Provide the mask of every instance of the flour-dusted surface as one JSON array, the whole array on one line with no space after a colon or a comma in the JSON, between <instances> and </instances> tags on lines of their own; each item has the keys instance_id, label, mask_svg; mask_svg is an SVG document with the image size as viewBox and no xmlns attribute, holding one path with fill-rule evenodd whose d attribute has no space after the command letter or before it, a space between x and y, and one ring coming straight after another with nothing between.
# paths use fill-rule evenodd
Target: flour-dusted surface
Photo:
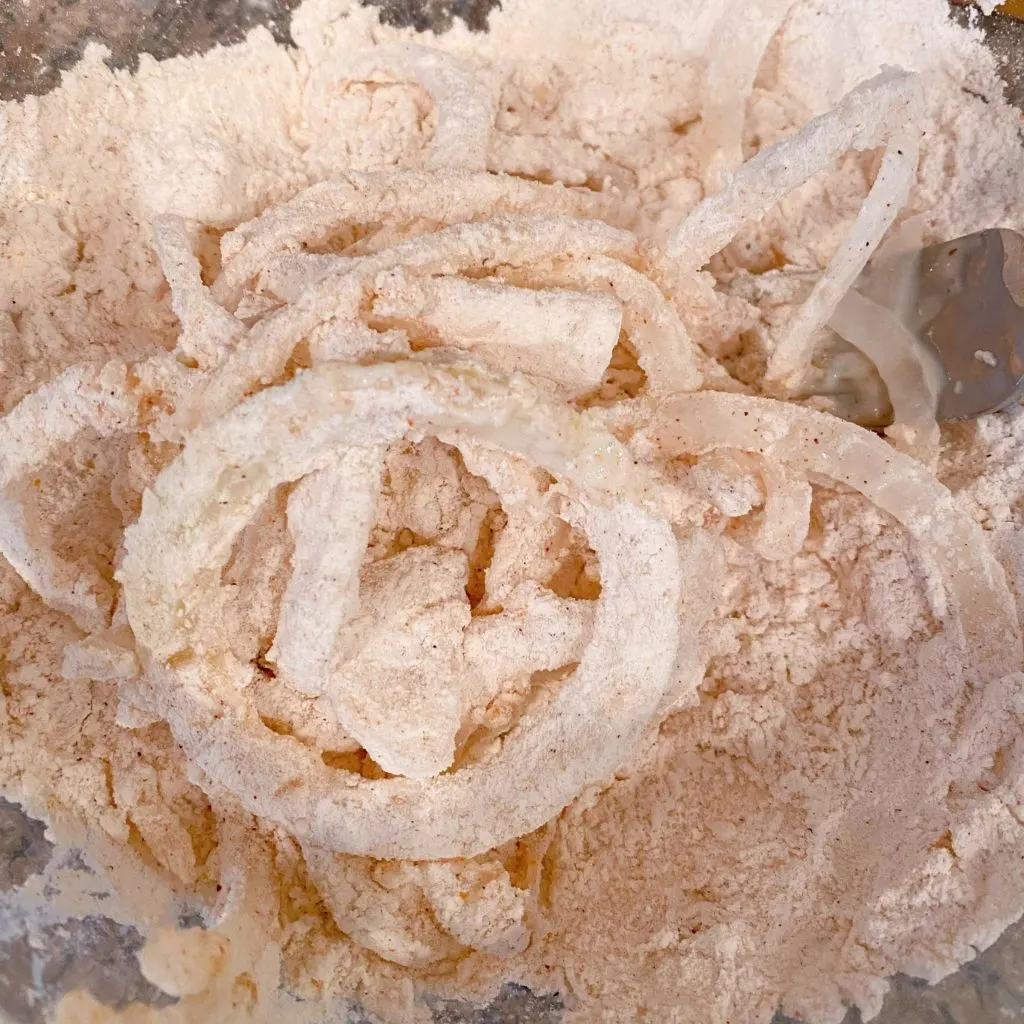
<instances>
[{"instance_id":1,"label":"flour-dusted surface","mask_svg":"<svg viewBox=\"0 0 1024 1024\"><path fill-rule=\"evenodd\" d=\"M740 646L750 638L743 639L742 626L739 633L725 639L725 653L719 655L722 660L722 667L719 671L726 680L734 680L736 685L732 686L727 683L722 692L714 692L717 686L711 688L711 699L701 702L708 708L719 706L718 716L729 730L735 731L736 726L740 726L740 732L735 735L735 739L728 739L728 732L723 740L714 739L715 730L722 728L718 723L713 722L714 729L708 735L710 739L702 738L700 716L695 714L689 724L695 728L694 732L684 732L687 745L693 745L692 741L696 739L696 750L709 750L714 758L719 758L723 755L739 764L749 761L755 765L755 775L760 764L761 768L761 785L768 778L764 769L764 755L766 750L770 753L770 745L772 741L772 720L770 716L765 718L764 706L767 705L770 712L771 702L776 700L782 711L783 718L779 720L784 726L785 708L796 694L787 694L783 687L771 687L770 700L759 700L757 714L752 714L752 707L749 700L745 702L741 699L744 686L751 685L743 682L745 678L741 665L737 670L737 665L728 657L728 648L735 645L735 637L740 636ZM889 566L887 578L884 573L878 576L880 590L877 595L871 596L868 585L868 598L864 603L865 607L862 612L864 623L877 632L881 632L884 640L889 633L891 642L905 641L919 623L920 615L915 610L914 602L906 592L900 597L898 587L896 593L899 599L893 602L893 588L886 589L887 582L907 579L908 571L905 566L908 559L913 557L906 551L885 549L883 561ZM659 815L663 815L666 804L665 797L659 797L657 793L648 793L646 795L650 801L650 818L644 817L627 825L626 834L633 836L638 840L645 856L653 854L655 863L671 860L678 848L678 841L672 830L678 826L673 820L656 823L655 818ZM845 548L860 546L863 551L871 550L871 546L878 538L871 540L872 529L870 517L857 506L843 509L843 502L839 501L839 508L834 504L829 505L827 498L822 498L822 512L838 515L840 521L845 521L851 516L860 523L858 530L854 531L857 536L841 536L833 542L835 547L831 548L826 544L820 548L816 547L818 540L812 540L812 547L816 556L824 561L826 576L829 557L835 557L833 552ZM616 896L615 909L619 911L626 910L611 919L612 930L622 927L620 922L632 922L630 914L637 904L633 899L623 905L617 901L630 894L629 874L628 865L612 860L608 877L615 880ZM1001 475L994 489L996 504L988 514L990 520L1006 525L1010 519L1009 534L1002 538L1012 552L1013 546L1012 512L1005 514L1002 510L1002 505L1012 508L1013 503L1007 496L1012 494L1012 479L1005 471L1000 471ZM674 999L669 989L654 980L641 979L640 994L636 997L624 991L616 996L630 1000L646 997L651 993L662 991L668 1001L664 1012L671 1013L670 1007L678 1006L678 999ZM633 934L627 933L623 948L634 950L650 941L651 923L641 919L636 922L636 930ZM734 591L738 601L744 607L753 599L755 607L764 602L761 582L752 589L750 583L738 585ZM614 810L618 805L613 792L612 798L598 805L598 814L591 814L591 820L587 822L586 828L601 827L602 815L611 815L607 819L610 825L618 816ZM770 629L767 645L761 649L771 652L773 643L776 650L796 653L800 651L800 643L793 640L795 636L799 641L800 629L785 634L784 643L780 648L777 637L772 637ZM565 878L566 885L562 887L561 896L565 901L560 908L563 927L572 921L573 910L571 900L572 887L570 878ZM735 877L736 865L730 860L728 850L713 852L715 840L713 828L713 833L705 848L709 854L709 859L715 856L721 856L731 876ZM720 912L728 918L735 908L729 904L728 893L714 894L719 898L708 901L704 895L699 896L698 902L717 904ZM576 965L579 986L585 992L589 983L587 979L587 960L591 953L590 949L581 949L583 960ZM628 793L635 795L632 786L637 785L639 794L650 790L651 786L643 784L644 775L641 773L630 780L629 785L617 787L622 791L622 797L625 801ZM679 770L670 760L658 766L666 771L659 771L656 778L648 779L648 782L679 777ZM783 612L783 622L800 627L803 622L799 608L791 610L786 608ZM655 945L665 950L664 957L667 964L674 956L673 947L679 940L665 942L659 937ZM667 864L665 868L671 872L667 884L656 891L660 894L672 893L672 885L678 885L678 876L673 879L671 864ZM984 487L987 477L983 476L979 484L982 495L975 500L984 509L988 510L991 496L985 497ZM590 863L587 873L591 879L602 877L600 860L595 860ZM799 564L793 567L800 569L800 578L813 584L815 573L806 570L806 566ZM792 584L787 583L783 574L775 580L775 585L782 592L793 591ZM809 945L813 945L815 938L814 928L809 928L805 931L801 928L801 941L807 941ZM716 810L712 805L700 811L707 822L714 822ZM799 745L790 744L785 755L801 758ZM856 711L858 704L864 702L857 699L861 694L855 694L851 704L850 697L845 697L851 711ZM732 566L734 576L737 581L742 580L742 563ZM867 672L871 667L870 658L861 657L860 671ZM815 927L824 927L824 935L831 934L832 924L820 921L815 923ZM573 820L570 816L565 821L566 837L572 837ZM571 949L571 941L566 945L560 941L565 936L560 936L554 940L559 943L558 954L562 956L562 949ZM733 816L738 804L729 807L729 820L722 823L734 827ZM939 210L940 217L945 216L954 217L959 215L955 209ZM829 716L836 714L838 708L842 719L843 700L841 698L839 705L827 712ZM842 793L836 793L828 799L838 801L837 807L843 802ZM775 879L764 876L770 886L780 874L784 883L784 871L776 873ZM725 827L726 839L742 839L742 834L729 836L729 828ZM833 574L840 583L845 583L842 571L838 573L834 569ZM938 838L940 851L945 849L945 835ZM849 585L855 589L862 583L871 582L852 580ZM691 984L686 987L687 994L701 989ZM695 865L687 870L695 877L700 869ZM670 845L662 848L663 854L657 855L658 845L663 842ZM819 763L812 771L813 777L821 774ZM938 950L933 950L930 955L935 957L941 964L941 953L935 956ZM813 724L816 711L812 709L808 721ZM145 818L137 804L134 815ZM771 604L769 600L768 617L778 613L771 610ZM730 785L730 798L736 791L736 785ZM558 921L559 913L551 913L551 920ZM929 693L929 707L937 694ZM585 866L588 862L586 857L580 857L579 862ZM832 664L842 664L842 651L838 651L839 661ZM828 658L837 656L824 652L825 665ZM825 1001L834 997L825 992L822 997ZM630 851L631 857L635 857L638 851L631 847ZM677 722L687 714L683 713L671 721ZM866 529L868 537L860 536L861 529ZM996 187L994 199L998 200L1000 190ZM823 577L818 583L818 587L826 585ZM713 982L707 992L713 992L716 987ZM763 943L758 943L755 935L754 940L756 946L767 946ZM736 845L742 848L742 844L729 843L729 849ZM989 210L989 215L995 216L999 215L993 210ZM748 719L757 726L743 724ZM758 650L758 642L754 641L751 645ZM716 679L713 661L712 679ZM587 914L584 914L579 921L585 922ZM738 915L742 918L744 910L740 909ZM989 156L998 156L994 149ZM875 608L872 602L882 602ZM642 796L639 805L645 807ZM158 821L151 821L151 825L159 825ZM888 833L884 833L882 839L888 839ZM963 852L953 851L959 856L963 856ZM743 867L740 861L740 870L751 870ZM614 151L614 146L609 144L607 148ZM801 716L796 713L797 725ZM715 783L713 775L712 780L712 793ZM798 672L797 682L798 686L801 679ZM683 765L684 771L693 770ZM842 861L837 861L837 866L842 867ZM702 923L697 932L704 930ZM886 656L883 644L882 657ZM787 665L786 675L791 675ZM724 272L723 281L729 275ZM596 875L590 872L594 870L598 871ZM616 950L612 947L612 956ZM951 835L949 842L954 842ZM844 785L840 782L841 791ZM701 885L700 890L707 888ZM133 799L129 795L128 802ZM800 78L805 78L802 72ZM662 914L663 920L667 916ZM771 591L769 586L768 595Z\"/></svg>"}]
</instances>

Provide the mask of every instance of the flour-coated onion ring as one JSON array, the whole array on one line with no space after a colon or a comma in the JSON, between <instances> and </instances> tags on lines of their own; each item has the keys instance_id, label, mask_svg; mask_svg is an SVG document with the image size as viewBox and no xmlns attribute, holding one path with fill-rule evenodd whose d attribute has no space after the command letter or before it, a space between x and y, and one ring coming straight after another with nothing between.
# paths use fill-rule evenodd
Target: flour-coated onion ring
<instances>
[{"instance_id":1,"label":"flour-coated onion ring","mask_svg":"<svg viewBox=\"0 0 1024 1024\"><path fill-rule=\"evenodd\" d=\"M799 132L763 150L741 166L725 190L700 202L670 237L666 251L688 270L697 270L731 241L744 223L762 213L817 172L829 166L849 149L873 149L905 124L908 109L916 102L917 89L915 76L891 67L853 89L830 111L809 121Z\"/></svg>"},{"instance_id":2,"label":"flour-coated onion ring","mask_svg":"<svg viewBox=\"0 0 1024 1024\"><path fill-rule=\"evenodd\" d=\"M808 297L783 330L769 359L764 382L766 391L784 397L799 390L811 360L818 332L832 316L839 302L852 287L885 233L907 201L916 173L919 148L919 130L912 124L897 131L890 142L873 185L847 235Z\"/></svg>"},{"instance_id":3,"label":"flour-coated onion ring","mask_svg":"<svg viewBox=\"0 0 1024 1024\"><path fill-rule=\"evenodd\" d=\"M852 487L902 523L918 543L925 558L940 573L951 609L943 616L955 637L967 643L969 677L976 684L1020 670L1022 657L1020 628L1013 600L1002 569L989 548L980 525L958 508L952 494L914 459L899 452L867 430L837 418L793 404L746 396L705 392L668 399L657 411L648 434L666 456L684 453L696 454L722 447L741 448L804 473L819 473Z\"/></svg>"},{"instance_id":4,"label":"flour-coated onion ring","mask_svg":"<svg viewBox=\"0 0 1024 1024\"><path fill-rule=\"evenodd\" d=\"M622 202L594 192L532 182L505 175L452 169L432 171L392 170L367 173L347 172L335 179L315 184L291 199L238 226L221 240L223 269L212 290L218 299L224 302L260 270L276 252L301 252L325 243L344 226L424 219L438 228L490 216L542 211L592 218L618 223L622 221Z\"/></svg>"},{"instance_id":5,"label":"flour-coated onion ring","mask_svg":"<svg viewBox=\"0 0 1024 1024\"><path fill-rule=\"evenodd\" d=\"M569 258L606 255L630 264L643 264L645 254L635 235L597 220L577 220L566 216L496 216L488 221L455 224L429 235L417 236L374 256L362 257L354 267L347 263L339 273L319 280L291 304L262 319L237 345L190 412L194 420L209 422L237 404L247 394L276 380L296 345L327 320L340 320L342 336L351 335L352 353L347 358L358 358L366 349L368 328L357 321L364 304L372 295L376 275L395 268L424 275L454 275L469 269L496 269L501 266L522 267L561 256ZM336 349L340 359L346 353Z\"/></svg>"},{"instance_id":6,"label":"flour-coated onion ring","mask_svg":"<svg viewBox=\"0 0 1024 1024\"><path fill-rule=\"evenodd\" d=\"M735 170L743 161L743 132L748 104L765 51L783 23L795 0L767 0L758 5L732 4L724 11L711 36L701 111L701 125L698 151L706 189L717 192L724 183L726 176Z\"/></svg>"},{"instance_id":7,"label":"flour-coated onion ring","mask_svg":"<svg viewBox=\"0 0 1024 1024\"><path fill-rule=\"evenodd\" d=\"M253 397L210 426L199 429L146 495L141 516L126 532L122 580L129 618L147 665L154 703L196 767L233 792L250 811L286 827L300 839L327 849L385 857L428 859L474 855L540 827L586 787L607 778L634 750L665 693L680 646L695 644L693 635L681 636L676 611L680 597L679 550L670 526L624 495L641 495L647 484L628 451L589 417L552 402L521 377L504 381L468 363L445 366L408 362L363 368L332 363ZM401 436L456 430L535 460L570 490L563 516L586 533L601 563L602 585L590 644L573 673L546 707L524 715L494 758L427 781L396 779L373 781L337 773L299 743L265 729L238 689L251 674L232 657L220 632L218 570L229 557L233 539L273 486L323 468L342 445L380 444Z\"/></svg>"},{"instance_id":8,"label":"flour-coated onion ring","mask_svg":"<svg viewBox=\"0 0 1024 1024\"><path fill-rule=\"evenodd\" d=\"M200 263L192 248L192 244L184 219L173 215L164 215L156 218L153 225L155 246L162 271L171 289L172 307L182 326L176 349L184 358L194 360L199 369L208 369L219 364L236 343L244 329L244 325L215 301L202 280Z\"/></svg>"}]
</instances>

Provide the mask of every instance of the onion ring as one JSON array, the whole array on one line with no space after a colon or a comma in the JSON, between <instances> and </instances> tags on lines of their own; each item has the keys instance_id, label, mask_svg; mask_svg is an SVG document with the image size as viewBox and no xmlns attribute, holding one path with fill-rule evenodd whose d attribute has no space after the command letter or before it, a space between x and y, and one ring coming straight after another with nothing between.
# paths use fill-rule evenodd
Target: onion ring
<instances>
[{"instance_id":1,"label":"onion ring","mask_svg":"<svg viewBox=\"0 0 1024 1024\"><path fill-rule=\"evenodd\" d=\"M852 287L899 211L905 206L916 174L919 149L919 132L913 127L902 129L893 136L871 189L847 235L808 297L784 329L769 360L764 382L765 389L780 396L790 395L799 389L812 356L817 333L832 316L839 302Z\"/></svg>"},{"instance_id":2,"label":"onion ring","mask_svg":"<svg viewBox=\"0 0 1024 1024\"><path fill-rule=\"evenodd\" d=\"M445 367L409 362L364 368L329 364L251 398L211 425L197 431L144 498L142 515L125 533L125 557L120 573L129 619L147 664L153 702L196 767L232 791L250 811L284 826L301 841L337 851L414 860L474 855L540 827L587 786L604 780L634 751L664 695L681 646L696 645L693 635L682 635L676 612L680 599L679 550L670 526L624 495L643 501L647 480L621 445L590 418L550 401L520 377L505 381L466 363ZM567 501L565 516L586 531L602 565L602 587L589 648L549 705L523 717L494 758L427 781L400 779L377 780L340 776L299 743L265 730L238 691L251 673L232 658L219 631L218 569L229 557L232 540L272 487L328 465L340 445L382 443L405 434L454 430L530 457L582 496ZM550 769L536 785L523 787L542 764ZM644 631L633 625L642 615Z\"/></svg>"},{"instance_id":3,"label":"onion ring","mask_svg":"<svg viewBox=\"0 0 1024 1024\"><path fill-rule=\"evenodd\" d=\"M223 269L212 291L221 302L241 288L277 252L299 252L325 244L345 224L375 224L385 220L426 220L436 226L447 226L484 217L541 210L622 223L622 202L594 192L574 190L490 173L449 169L430 172L414 171L347 172L337 179L318 183L285 202L242 224L222 238Z\"/></svg>"},{"instance_id":4,"label":"onion ring","mask_svg":"<svg viewBox=\"0 0 1024 1024\"><path fill-rule=\"evenodd\" d=\"M764 54L794 4L794 0L768 0L760 5L744 5L740 11L735 4L726 9L712 33L701 111L702 126L699 144L699 155L706 189L718 191L725 183L726 176L743 162L743 132L748 104Z\"/></svg>"},{"instance_id":5,"label":"onion ring","mask_svg":"<svg viewBox=\"0 0 1024 1024\"><path fill-rule=\"evenodd\" d=\"M201 264L194 253L184 219L173 215L164 215L156 218L153 225L155 246L162 271L171 289L172 307L182 326L175 350L185 359L193 360L200 369L208 369L218 365L237 342L245 326L215 301L201 279Z\"/></svg>"},{"instance_id":6,"label":"onion ring","mask_svg":"<svg viewBox=\"0 0 1024 1024\"><path fill-rule=\"evenodd\" d=\"M968 673L977 684L1020 670L1022 658L1021 635L1014 602L1002 569L987 545L981 526L958 508L951 493L923 467L865 429L804 407L763 398L707 392L673 398L657 409L649 434L667 456L684 453L697 454L722 447L732 447L758 453L766 460L793 466L803 473L820 473L855 489L899 521L917 541L927 561L938 569L953 605L952 615L943 616L954 635L967 646L971 661Z\"/></svg>"},{"instance_id":7,"label":"onion ring","mask_svg":"<svg viewBox=\"0 0 1024 1024\"><path fill-rule=\"evenodd\" d=\"M818 171L824 169L849 149L873 149L905 123L907 110L916 100L916 76L891 67L853 89L832 110L811 120L799 132L763 150L741 166L725 190L700 202L673 233L667 245L668 256L678 259L686 270L695 271L729 243L745 222L765 211Z\"/></svg>"},{"instance_id":8,"label":"onion ring","mask_svg":"<svg viewBox=\"0 0 1024 1024\"><path fill-rule=\"evenodd\" d=\"M365 352L367 329L357 319L378 274L399 267L425 275L452 275L474 267L525 266L558 256L577 257L608 255L630 264L645 262L641 245L633 234L596 220L577 220L560 216L500 216L487 221L456 224L430 235L414 237L381 253L361 258L357 266L318 281L291 305L265 317L239 343L183 418L205 423L227 412L247 394L276 380L296 345L325 321L333 319L343 322L342 334L351 337L352 347Z\"/></svg>"}]
</instances>

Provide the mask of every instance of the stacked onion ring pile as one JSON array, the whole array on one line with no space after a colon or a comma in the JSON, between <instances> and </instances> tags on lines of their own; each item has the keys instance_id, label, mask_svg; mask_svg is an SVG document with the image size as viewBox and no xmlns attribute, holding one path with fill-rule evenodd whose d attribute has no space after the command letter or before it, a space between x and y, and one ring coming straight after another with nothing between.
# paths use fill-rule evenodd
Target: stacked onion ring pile
<instances>
[{"instance_id":1,"label":"stacked onion ring pile","mask_svg":"<svg viewBox=\"0 0 1024 1024\"><path fill-rule=\"evenodd\" d=\"M668 712L694 698L703 673L698 632L715 611L719 539L724 532L768 561L797 554L809 530L813 481L823 476L859 491L905 526L937 581L930 595L949 650L978 685L1020 668L1020 637L1013 599L981 532L931 472L937 428L903 363L877 364L897 416L888 440L798 402L817 338L906 201L917 163L916 78L890 70L856 88L837 108L740 166L738 138L705 138L708 194L667 237L646 237L621 191L527 181L511 141L494 133L491 100L453 58L408 45L368 55L368 65L418 82L436 102L436 131L426 169L337 174L224 234L215 268L197 257L198 226L165 216L153 228L181 330L175 350L142 361L75 366L26 397L0 422L1 552L45 602L72 616L85 635L67 657L99 678L118 679L123 725L166 722L210 800L229 800L296 839L345 929L392 961L416 965L444 957L447 943L498 951L522 946L522 913L501 870L485 875L508 919L494 930L441 914L444 935L385 945L336 891L345 855L421 863L417 883L438 908L486 853L536 831L639 754ZM848 236L800 308L774 339L760 393L733 379L694 338L693 311L719 301L701 268L751 220L849 150L887 147L876 180ZM126 530L114 582L34 537L20 498L25 481L77 437L143 436L171 451ZM455 542L409 532L380 539L389 479L404 458L447 467L456 488L475 488L480 502ZM247 647L230 626L251 596L230 581L243 537L272 518L278 526L258 543L287 579L262 631ZM717 473L751 477L756 501L710 504L698 480Z\"/></svg>"}]
</instances>

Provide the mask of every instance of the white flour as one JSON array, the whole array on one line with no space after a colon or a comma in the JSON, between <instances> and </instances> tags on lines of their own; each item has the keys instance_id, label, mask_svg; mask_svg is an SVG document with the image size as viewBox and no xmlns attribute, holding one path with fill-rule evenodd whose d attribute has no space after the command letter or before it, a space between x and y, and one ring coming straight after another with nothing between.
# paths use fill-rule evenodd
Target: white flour
<instances>
[{"instance_id":1,"label":"white flour","mask_svg":"<svg viewBox=\"0 0 1024 1024\"><path fill-rule=\"evenodd\" d=\"M815 478L807 539L793 558L764 561L727 522L765 501L755 463L717 456L677 463L682 509L723 534L722 597L700 639L706 677L614 779L591 786L552 822L475 857L434 862L338 855L242 809L241 784L190 763L146 698L113 680L138 670L122 604L100 640L87 618L117 593L112 573L145 489L179 449L156 432L76 442L30 479L1 511L5 528L25 508L27 562L44 545L55 557L30 588L0 560L0 784L115 875L123 899L111 912L156 934L141 959L147 977L183 1001L161 1012L130 1008L122 1019L176 1021L314 1018L324 1000L355 997L390 1021L428 1019L424 991L487 1000L506 979L562 994L570 1020L765 1023L777 1007L819 1024L838 1024L851 1004L872 1016L898 970L937 981L1024 913L1023 695L1018 674L974 689L938 641L931 580L908 533L859 494ZM170 351L192 315L199 347L238 326L172 300L154 249L153 220L169 213L186 218L209 284L220 272L220 235L315 183L346 172L470 163L471 136L448 136L429 93L366 51L412 38L345 0L308 0L293 19L294 52L257 30L243 46L112 74L93 50L55 93L0 108L0 404L4 412L70 365ZM888 64L922 74L925 110L920 165L906 215L922 214L929 241L995 225L1024 229L1019 113L1006 106L981 37L948 22L944 0L861 5L825 0L781 4L509 0L482 36L457 27L428 43L461 59L499 112L481 165L531 178L617 188L605 217L661 241L702 196L708 131L701 123L706 55L722 32L746 31L758 7L777 31L759 67L744 127L745 155L780 140ZM328 767L380 779L383 764L410 774L486 759L526 706L550 699L526 663L481 697L473 659L427 642L479 611L512 616L537 580L578 610L598 595L600 571L582 533L520 498L546 492L545 474L507 472L430 439L388 451L376 508L337 506L333 526L368 515L362 611L370 610L355 675L391 672L373 724L348 711L343 686L330 714L267 676L250 690L265 724L321 751ZM710 263L720 294L680 300L707 381L722 380L709 355L746 383L760 381L771 335L834 252L868 191L879 157L855 152L789 195ZM517 367L516 339L583 334L615 344L622 294L610 283L602 302L563 298L532 323L512 291L423 291L400 267L375 280L378 329L464 330L459 347L477 347L495 319L503 368ZM1024 418L1017 411L945 430L939 474L985 531L1018 597L1024 581ZM232 654L245 663L283 657L270 643L300 542L297 507L279 490L240 535L224 578L242 597L222 610ZM629 402L645 377L623 347L586 398L624 438L636 426ZM429 681L447 678L459 701L416 704L416 688L402 672L409 633ZM554 667L578 660L588 612L545 633ZM411 224L381 212L364 220L397 238L445 222L446 193L427 190L439 211ZM60 1009L67 1024L121 1018L77 994ZM228 923L214 933L167 931L183 906ZM410 724L444 713L447 732L436 744L411 738ZM538 372L554 395L572 372L554 359ZM504 633L477 660L492 667L514 644ZM60 575L71 566L92 581L88 601ZM508 285L532 285L523 267L502 271ZM274 999L278 983L314 1006ZM67 892L67 913L83 913L82 894Z\"/></svg>"}]
</instances>

